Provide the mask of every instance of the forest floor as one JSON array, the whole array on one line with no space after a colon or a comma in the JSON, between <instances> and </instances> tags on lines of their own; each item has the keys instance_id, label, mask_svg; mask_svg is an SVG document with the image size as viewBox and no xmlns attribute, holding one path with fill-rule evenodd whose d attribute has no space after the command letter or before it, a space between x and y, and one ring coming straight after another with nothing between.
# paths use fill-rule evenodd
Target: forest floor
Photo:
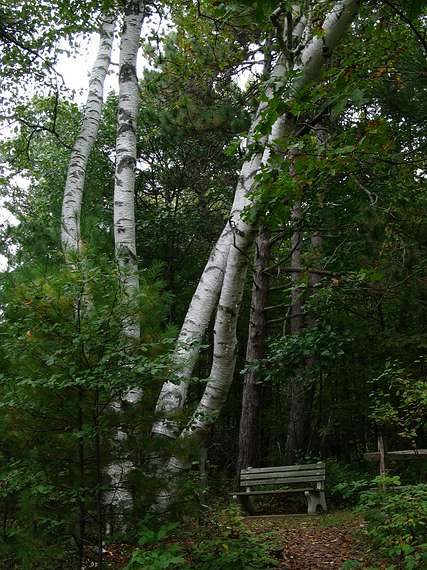
<instances>
[{"instance_id":1,"label":"forest floor","mask_svg":"<svg viewBox=\"0 0 427 570\"><path fill-rule=\"evenodd\" d=\"M341 511L322 515L288 514L244 517L243 521L252 532L265 538L271 546L270 553L278 563L277 570L339 570L357 568L361 570L386 569L389 565L379 560L376 554L367 543L363 535L364 522L360 515L350 511ZM130 559L135 546L130 544L113 544L105 552L106 567L117 570L122 569ZM98 567L96 561L88 559L86 568ZM175 543L183 545L182 540L178 538Z\"/></svg>"},{"instance_id":2,"label":"forest floor","mask_svg":"<svg viewBox=\"0 0 427 570\"><path fill-rule=\"evenodd\" d=\"M282 570L313 570L334 569L341 570L344 561L351 560L360 562L359 568L369 568L372 564L372 554L367 547L361 531L364 525L363 520L351 512L338 512L324 515L282 515L245 517L245 523L256 533L272 532L281 548L275 553L280 561L278 568Z\"/></svg>"}]
</instances>

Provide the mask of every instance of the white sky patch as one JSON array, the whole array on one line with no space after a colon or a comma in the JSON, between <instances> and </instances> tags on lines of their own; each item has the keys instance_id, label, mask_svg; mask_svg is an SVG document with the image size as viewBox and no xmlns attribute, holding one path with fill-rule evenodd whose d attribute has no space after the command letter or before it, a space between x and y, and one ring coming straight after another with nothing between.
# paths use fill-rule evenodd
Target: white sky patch
<instances>
[{"instance_id":1,"label":"white sky patch","mask_svg":"<svg viewBox=\"0 0 427 570\"><path fill-rule=\"evenodd\" d=\"M5 198L0 198L0 227L2 227L6 224L13 225L17 225L18 221L8 209L4 207L4 204L7 199Z\"/></svg>"},{"instance_id":2,"label":"white sky patch","mask_svg":"<svg viewBox=\"0 0 427 570\"><path fill-rule=\"evenodd\" d=\"M18 220L4 205L7 201L7 197L2 197L4 198L0 198L0 230L7 226L15 226L19 224ZM22 188L28 188L29 184L28 180L20 176L15 176L13 182L18 185ZM7 258L0 254L0 272L6 271L7 267ZM0 165L0 173L2 168Z\"/></svg>"},{"instance_id":3,"label":"white sky patch","mask_svg":"<svg viewBox=\"0 0 427 570\"><path fill-rule=\"evenodd\" d=\"M66 50L59 56L55 69L62 77L64 81L65 87L73 93L72 100L80 106L84 105L86 101L88 88L89 76L97 55L99 42L99 37L97 33L93 33L88 37L79 39L79 50L71 55L66 52L69 46L65 41L60 44L60 49ZM118 94L119 86L118 77L120 49L120 39L116 30L112 51L111 65L106 78L104 88L104 101L111 91ZM143 57L142 50L139 50L137 60L137 74L140 79L144 69L148 67L148 60Z\"/></svg>"},{"instance_id":4,"label":"white sky patch","mask_svg":"<svg viewBox=\"0 0 427 570\"><path fill-rule=\"evenodd\" d=\"M243 68L234 78L240 89L243 91L248 87L248 83L253 80L256 75L260 75L263 71L264 63L264 55L262 49L262 47L256 44L250 44L249 49L253 54L251 58L252 64L249 66Z\"/></svg>"},{"instance_id":5,"label":"white sky patch","mask_svg":"<svg viewBox=\"0 0 427 570\"><path fill-rule=\"evenodd\" d=\"M72 100L80 106L83 106L86 102L90 72L97 56L99 40L98 34L94 33L87 38L82 38L79 43L79 50L71 55L65 52L58 57L58 61L55 67L56 71L62 76L65 86L72 94ZM112 56L112 63L105 82L104 91L104 99L110 91L118 92L118 72L119 50L119 42L116 34L113 45ZM66 51L69 46L65 41L59 46Z\"/></svg>"}]
</instances>

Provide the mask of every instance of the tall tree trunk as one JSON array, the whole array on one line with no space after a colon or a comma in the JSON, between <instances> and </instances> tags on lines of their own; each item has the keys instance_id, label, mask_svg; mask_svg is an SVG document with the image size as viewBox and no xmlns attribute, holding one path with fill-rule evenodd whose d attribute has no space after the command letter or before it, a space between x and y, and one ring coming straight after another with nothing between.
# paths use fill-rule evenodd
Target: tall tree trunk
<instances>
[{"instance_id":1,"label":"tall tree trunk","mask_svg":"<svg viewBox=\"0 0 427 570\"><path fill-rule=\"evenodd\" d=\"M288 410L289 414L285 452L285 464L291 464L295 463L298 451L308 452L311 442L311 428L312 424L311 417L316 381L314 370L317 361L316 356L312 354L304 359L289 381L288 390ZM321 280L321 275L315 271L309 272L308 288L302 289L301 273L299 271L291 274L293 285L291 296L291 319L290 330L291 334L297 334L308 328L315 326L316 320L312 314L305 314L303 295L304 289L306 293L305 301L314 294ZM301 229L302 218L301 213L301 204L297 203L293 210L293 216L298 226L292 237L292 246L291 267L297 269L302 268L302 247L303 233ZM320 123L315 126L319 148L319 160L323 156L326 145L326 129ZM322 245L322 237L316 233L311 238L311 250L314 258L318 259ZM313 269L318 268L318 263L314 259L311 263Z\"/></svg>"},{"instance_id":2,"label":"tall tree trunk","mask_svg":"<svg viewBox=\"0 0 427 570\"><path fill-rule=\"evenodd\" d=\"M222 283L225 266L231 242L231 227L227 224L212 251L194 294L179 334L173 357L175 378L164 383L159 396L156 409L159 418L153 425L152 434L175 439L179 432L179 428L174 418L174 414L184 405L187 396L190 379L199 354L200 345L207 329L217 302Z\"/></svg>"},{"instance_id":3,"label":"tall tree trunk","mask_svg":"<svg viewBox=\"0 0 427 570\"><path fill-rule=\"evenodd\" d=\"M103 101L104 87L105 80L111 60L111 54L114 32L114 19L106 18L103 22L101 27L98 53L90 75L88 94L82 120L81 130L72 150L67 175L63 199L61 225L61 243L64 251L79 251L81 240L80 220L81 214L81 208L87 164L91 150L95 141L99 125Z\"/></svg>"},{"instance_id":4,"label":"tall tree trunk","mask_svg":"<svg viewBox=\"0 0 427 570\"><path fill-rule=\"evenodd\" d=\"M218 306L215 330L214 355L210 376L204 393L197 409L189 425L180 436L184 438L203 434L214 421L222 409L234 372L236 347L237 343L235 333L247 267L247 252L252 242L256 227L256 222L247 222L240 216L234 223L234 241L230 249ZM294 93L309 81L318 77L321 67L356 15L358 0L345 0L337 3L325 19L323 26L324 33L321 40L318 36L311 38L302 51L300 61L293 64L301 72L290 90ZM260 165L268 167L271 151L281 139L292 131L293 121L283 116L277 119L272 128L271 134ZM272 77L285 79L290 62L280 57ZM252 206L250 198L246 195L244 208ZM303 28L301 38L306 30ZM250 176L255 178L256 172Z\"/></svg>"},{"instance_id":5,"label":"tall tree trunk","mask_svg":"<svg viewBox=\"0 0 427 570\"><path fill-rule=\"evenodd\" d=\"M236 353L236 328L246 273L248 254L256 229L256 221L245 221L240 214L243 209L252 205L251 198L245 193L236 216L232 216L230 220L233 230L233 241L229 251L218 305L214 338L214 356L210 375L202 398L190 422L180 435L180 439L184 441L190 438L201 438L218 417L227 396L234 372ZM323 22L323 34L311 37L302 48L296 62L292 62L292 70L298 72L290 90L291 96L310 81L317 78L324 62L330 55L332 50L339 41L356 15L359 2L355 0L344 0L336 3ZM258 155L254 155L250 163L245 163L243 168L249 172L242 172L239 182L239 187L243 184L246 191L251 190L257 173L261 165L267 167L270 156L270 149L292 129L284 117L280 117L274 124L261 161ZM280 57L271 75L276 89L283 86L287 78L288 65L284 57ZM173 457L169 463L169 473L177 473L189 466L186 458ZM168 504L171 494L170 490L162 495L159 502L163 508ZM302 21L300 17L296 26Z\"/></svg>"},{"instance_id":6,"label":"tall tree trunk","mask_svg":"<svg viewBox=\"0 0 427 570\"><path fill-rule=\"evenodd\" d=\"M137 117L139 102L138 80L136 70L136 64L145 6L145 2L132 0L126 2L124 22L120 48L119 77L119 91L117 125L115 182L114 191L114 236L117 261L121 272L124 294L131 298L138 292L139 286L135 231L135 206L136 137ZM138 339L140 334L138 320L129 316L126 320L123 332L126 337Z\"/></svg>"},{"instance_id":7,"label":"tall tree trunk","mask_svg":"<svg viewBox=\"0 0 427 570\"><path fill-rule=\"evenodd\" d=\"M301 364L293 373L289 380L288 389L288 421L285 451L285 464L291 464L295 462L296 452L303 447L306 440L305 424L306 420L306 387L304 379L305 366ZM292 289L291 294L291 306L289 331L294 335L302 332L305 325L303 298L304 293L302 275L298 270L291 274ZM301 203L297 201L292 210L292 218L295 225L291 240L291 268L298 269L302 267L302 243L303 239L301 207Z\"/></svg>"},{"instance_id":8,"label":"tall tree trunk","mask_svg":"<svg viewBox=\"0 0 427 570\"><path fill-rule=\"evenodd\" d=\"M122 285L122 294L126 300L128 314L124 317L123 334L129 341L129 350L140 337L140 328L139 321L131 308L136 306L135 298L139 289L139 283L135 231L135 211L134 207L136 155L136 134L139 99L138 83L136 65L142 25L146 8L144 1L127 0L125 7L125 13L120 47L118 112L117 120L116 158L114 197L114 233L116 254ZM110 489L105 496L105 502L109 507L113 521L121 517L132 505L132 496L127 484L127 478L134 465L126 450L127 435L123 428L119 427L114 437L113 447L116 457L107 470L110 481ZM129 405L135 404L141 396L141 390L137 388L127 389L121 398L113 402L112 409L119 414Z\"/></svg>"},{"instance_id":9,"label":"tall tree trunk","mask_svg":"<svg viewBox=\"0 0 427 570\"><path fill-rule=\"evenodd\" d=\"M241 469L259 464L259 455L260 433L259 418L262 404L261 399L262 384L257 378L257 371L250 365L264 356L266 329L266 320L265 309L268 295L269 281L267 270L270 254L270 245L271 233L268 227L261 225L256 242L255 263L253 278L252 294L249 323L249 330L246 357L246 363L249 367L244 377L239 435L239 452L237 464L237 473L239 474Z\"/></svg>"}]
</instances>

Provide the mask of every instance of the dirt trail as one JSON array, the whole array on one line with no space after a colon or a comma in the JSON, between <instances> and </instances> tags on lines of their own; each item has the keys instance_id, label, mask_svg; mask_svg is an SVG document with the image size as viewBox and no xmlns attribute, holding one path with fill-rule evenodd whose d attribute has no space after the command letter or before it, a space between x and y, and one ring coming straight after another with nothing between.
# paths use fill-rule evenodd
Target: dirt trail
<instances>
[{"instance_id":1,"label":"dirt trail","mask_svg":"<svg viewBox=\"0 0 427 570\"><path fill-rule=\"evenodd\" d=\"M363 543L363 539L358 531L363 527L363 522L352 513L337 513L328 515L310 516L299 515L295 516L277 516L247 517L244 522L257 533L272 531L282 545L276 554L280 562L278 568L282 570L322 570L327 569L340 570L345 560L357 560L360 564L359 568L368 568L370 564L366 561L370 554Z\"/></svg>"}]
</instances>

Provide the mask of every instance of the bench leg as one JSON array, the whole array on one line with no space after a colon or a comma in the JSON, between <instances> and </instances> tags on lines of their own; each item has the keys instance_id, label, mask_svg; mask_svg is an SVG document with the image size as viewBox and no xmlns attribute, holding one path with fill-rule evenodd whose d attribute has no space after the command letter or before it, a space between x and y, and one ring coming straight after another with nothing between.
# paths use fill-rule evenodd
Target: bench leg
<instances>
[{"instance_id":1,"label":"bench leg","mask_svg":"<svg viewBox=\"0 0 427 570\"><path fill-rule=\"evenodd\" d=\"M255 505L251 495L246 495L248 496L240 495L238 496L234 495L233 498L238 501L243 511L249 514L250 515L255 515L256 511Z\"/></svg>"},{"instance_id":2,"label":"bench leg","mask_svg":"<svg viewBox=\"0 0 427 570\"><path fill-rule=\"evenodd\" d=\"M324 491L321 491L320 494L320 503L324 513L328 512L327 511L327 507L325 495Z\"/></svg>"},{"instance_id":3,"label":"bench leg","mask_svg":"<svg viewBox=\"0 0 427 570\"><path fill-rule=\"evenodd\" d=\"M317 512L317 508L320 506L324 513L327 511L326 501L325 497L325 493L322 491L317 492L313 491L305 491L306 501L307 499L308 511L307 509L308 514L314 514Z\"/></svg>"}]
</instances>

